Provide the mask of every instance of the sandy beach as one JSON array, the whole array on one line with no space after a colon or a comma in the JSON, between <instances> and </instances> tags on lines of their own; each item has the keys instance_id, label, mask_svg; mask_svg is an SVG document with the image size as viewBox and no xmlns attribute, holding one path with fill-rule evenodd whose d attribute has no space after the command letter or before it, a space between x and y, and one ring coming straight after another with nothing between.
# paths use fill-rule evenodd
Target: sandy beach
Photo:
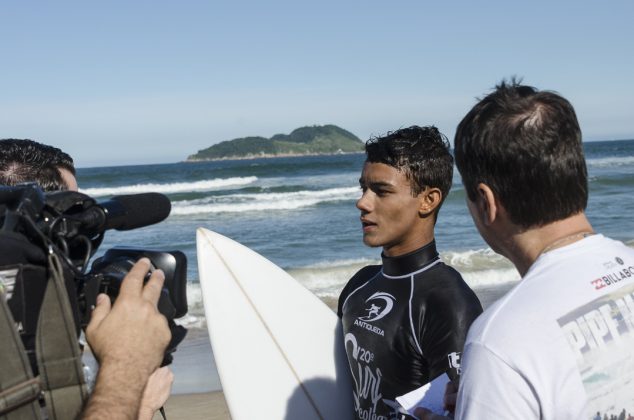
<instances>
[{"instance_id":1,"label":"sandy beach","mask_svg":"<svg viewBox=\"0 0 634 420\"><path fill-rule=\"evenodd\" d=\"M191 328L183 342L178 346L171 368L175 376L172 393L165 405L165 412L168 419L201 419L224 420L231 418L223 395L215 364L207 330L198 328ZM162 420L160 413L156 413L153 419Z\"/></svg>"},{"instance_id":2,"label":"sandy beach","mask_svg":"<svg viewBox=\"0 0 634 420\"><path fill-rule=\"evenodd\" d=\"M173 394L166 403L165 408L165 412L168 419L198 419L221 420L226 420L231 418L222 393L223 392L217 391L215 392L184 394ZM153 420L162 420L160 413L156 413Z\"/></svg>"}]
</instances>

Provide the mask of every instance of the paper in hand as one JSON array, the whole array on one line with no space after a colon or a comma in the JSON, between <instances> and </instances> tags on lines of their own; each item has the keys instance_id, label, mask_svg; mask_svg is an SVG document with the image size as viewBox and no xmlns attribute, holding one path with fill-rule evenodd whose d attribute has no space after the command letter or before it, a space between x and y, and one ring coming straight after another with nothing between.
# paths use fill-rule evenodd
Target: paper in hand
<instances>
[{"instance_id":1,"label":"paper in hand","mask_svg":"<svg viewBox=\"0 0 634 420\"><path fill-rule=\"evenodd\" d=\"M444 414L443 399L446 385L450 380L448 376L444 373L423 386L396 398L396 400L409 414L413 415L416 408L423 407L428 409L437 414Z\"/></svg>"}]
</instances>

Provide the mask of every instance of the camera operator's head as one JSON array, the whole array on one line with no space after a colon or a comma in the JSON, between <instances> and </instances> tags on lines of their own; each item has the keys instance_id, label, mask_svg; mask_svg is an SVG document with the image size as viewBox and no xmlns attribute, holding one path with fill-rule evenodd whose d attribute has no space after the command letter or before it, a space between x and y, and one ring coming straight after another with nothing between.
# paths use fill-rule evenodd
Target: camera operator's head
<instances>
[{"instance_id":1,"label":"camera operator's head","mask_svg":"<svg viewBox=\"0 0 634 420\"><path fill-rule=\"evenodd\" d=\"M27 139L2 139L0 143L0 185L11 186L26 182L36 182L45 191L70 190L76 191L78 189L75 177L75 170L73 160L70 156L58 148L46 145Z\"/></svg>"}]
</instances>

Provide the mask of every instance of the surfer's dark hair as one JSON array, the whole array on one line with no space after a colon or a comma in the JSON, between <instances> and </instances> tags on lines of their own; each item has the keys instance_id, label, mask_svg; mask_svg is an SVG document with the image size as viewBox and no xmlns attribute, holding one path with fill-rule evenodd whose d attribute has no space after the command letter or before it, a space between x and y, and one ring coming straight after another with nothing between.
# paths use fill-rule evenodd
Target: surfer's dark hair
<instances>
[{"instance_id":1,"label":"surfer's dark hair","mask_svg":"<svg viewBox=\"0 0 634 420\"><path fill-rule=\"evenodd\" d=\"M0 185L12 186L26 182L35 182L45 191L67 190L68 187L59 170L64 168L74 175L76 174L73 159L67 154L58 148L27 139L1 139L0 144Z\"/></svg>"},{"instance_id":2,"label":"surfer's dark hair","mask_svg":"<svg viewBox=\"0 0 634 420\"><path fill-rule=\"evenodd\" d=\"M441 133L435 126L420 127L416 125L389 133L382 137L374 137L366 142L365 150L367 156L366 161L372 163L382 163L394 167L405 174L411 185L412 196L416 196L427 187L439 188L442 194L442 200L436 211L438 211L451 188L453 173L453 158L449 151L449 143L446 136Z\"/></svg>"},{"instance_id":3,"label":"surfer's dark hair","mask_svg":"<svg viewBox=\"0 0 634 420\"><path fill-rule=\"evenodd\" d=\"M510 82L502 81L493 92L478 102L458 125L454 141L456 163L469 199L475 202L478 183L484 183L495 193L506 210L512 222L525 228L540 226L575 215L586 209L588 198L587 170L584 157L581 132L575 112L570 102L555 92L538 90L513 78Z\"/></svg>"}]
</instances>

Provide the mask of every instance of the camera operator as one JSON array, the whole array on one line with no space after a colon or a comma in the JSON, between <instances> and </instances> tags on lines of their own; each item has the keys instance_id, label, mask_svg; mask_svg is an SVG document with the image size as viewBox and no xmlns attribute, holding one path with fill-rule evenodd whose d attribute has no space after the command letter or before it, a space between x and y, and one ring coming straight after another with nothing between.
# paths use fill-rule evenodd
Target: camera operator
<instances>
[{"instance_id":1,"label":"camera operator","mask_svg":"<svg viewBox=\"0 0 634 420\"><path fill-rule=\"evenodd\" d=\"M0 185L12 186L27 182L35 182L45 191L52 191L67 190L78 191L78 185L75 177L76 173L73 160L69 155L57 148L26 139L2 139L0 143Z\"/></svg>"},{"instance_id":2,"label":"camera operator","mask_svg":"<svg viewBox=\"0 0 634 420\"><path fill-rule=\"evenodd\" d=\"M93 353L101 365L94 392L86 406L84 418L128 418L151 419L155 411L161 407L168 398L174 377L168 367L158 368L171 335L165 317L158 312L157 303L164 279L163 271L155 269L145 287L142 280L150 268L150 260L142 259L134 265L122 283L119 296L112 308L109 297L104 294L98 296L97 303L86 331L87 340ZM78 190L72 158L59 149L30 140L6 139L0 141L0 185L11 186L26 182L35 182L45 191Z\"/></svg>"},{"instance_id":3,"label":"camera operator","mask_svg":"<svg viewBox=\"0 0 634 420\"><path fill-rule=\"evenodd\" d=\"M100 370L94 392L88 403L83 419L96 419L104 417L121 419L134 418L139 411L139 402L147 380L160 364L163 357L163 353L170 339L170 335L166 319L157 311L157 303L163 286L164 276L162 271L156 269L147 283L143 286L143 280L150 267L150 261L144 258L137 262L125 278L122 284L117 299L112 307L108 295L100 294L97 299L97 305L93 311L91 321L86 330L87 338L92 350L100 363Z\"/></svg>"}]
</instances>

